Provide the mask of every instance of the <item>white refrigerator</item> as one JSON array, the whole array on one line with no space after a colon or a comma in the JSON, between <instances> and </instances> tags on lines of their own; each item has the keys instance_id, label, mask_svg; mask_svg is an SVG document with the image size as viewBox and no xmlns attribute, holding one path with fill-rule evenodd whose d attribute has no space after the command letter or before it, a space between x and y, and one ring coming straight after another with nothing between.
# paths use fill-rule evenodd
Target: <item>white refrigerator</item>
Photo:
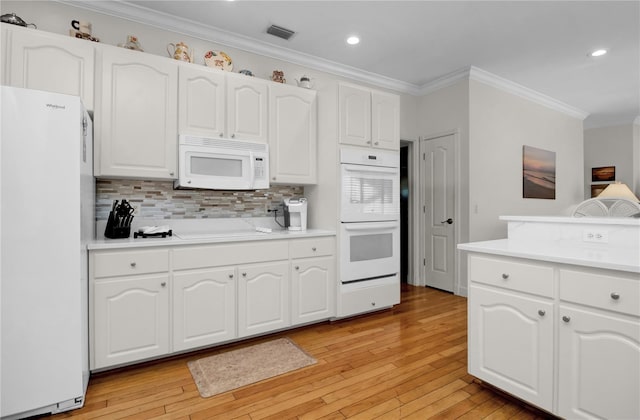
<instances>
[{"instance_id":1,"label":"white refrigerator","mask_svg":"<svg viewBox=\"0 0 640 420\"><path fill-rule=\"evenodd\" d=\"M0 362L0 412L3 419L21 418L43 413L67 411L82 406L89 378L88 359L88 266L87 243L95 237L94 208L95 197L92 164L92 122L78 97L32 90L1 86L0 185L0 273L1 325Z\"/></svg>"}]
</instances>

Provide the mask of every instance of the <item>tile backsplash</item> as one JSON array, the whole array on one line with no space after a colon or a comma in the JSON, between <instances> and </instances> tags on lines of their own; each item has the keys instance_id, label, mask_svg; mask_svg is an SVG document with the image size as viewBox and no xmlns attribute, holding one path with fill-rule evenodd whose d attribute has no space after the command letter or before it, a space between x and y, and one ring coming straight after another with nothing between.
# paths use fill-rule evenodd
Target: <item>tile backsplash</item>
<instances>
[{"instance_id":1,"label":"tile backsplash","mask_svg":"<svg viewBox=\"0 0 640 420\"><path fill-rule=\"evenodd\" d=\"M122 180L106 180L98 179L96 183L96 220L106 220L114 200L127 199L136 210L134 214L135 218L156 219L188 219L211 218L248 217L262 217L272 215L266 210L276 208L284 198L304 196L304 188L300 186L273 186L269 189L265 190L231 191L213 190L174 190L172 181Z\"/></svg>"}]
</instances>

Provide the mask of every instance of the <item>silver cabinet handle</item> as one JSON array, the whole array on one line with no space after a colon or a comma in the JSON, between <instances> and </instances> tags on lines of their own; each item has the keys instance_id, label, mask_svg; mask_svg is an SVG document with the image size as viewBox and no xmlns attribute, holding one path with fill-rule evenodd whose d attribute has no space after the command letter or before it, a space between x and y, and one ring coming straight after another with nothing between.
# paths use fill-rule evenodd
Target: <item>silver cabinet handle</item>
<instances>
[{"instance_id":1,"label":"silver cabinet handle","mask_svg":"<svg viewBox=\"0 0 640 420\"><path fill-rule=\"evenodd\" d=\"M225 134L221 132L219 135L221 137L225 136L223 135Z\"/></svg>"},{"instance_id":2,"label":"silver cabinet handle","mask_svg":"<svg viewBox=\"0 0 640 420\"><path fill-rule=\"evenodd\" d=\"M367 141L366 144L371 144L372 142L371 141Z\"/></svg>"},{"instance_id":3,"label":"silver cabinet handle","mask_svg":"<svg viewBox=\"0 0 640 420\"><path fill-rule=\"evenodd\" d=\"M509 278L509 274L505 273L503 273L502 276L502 278L506 280L507 279Z\"/></svg>"},{"instance_id":4,"label":"silver cabinet handle","mask_svg":"<svg viewBox=\"0 0 640 420\"><path fill-rule=\"evenodd\" d=\"M135 260L134 262L131 262L130 265L132 268L135 268L137 264L136 264Z\"/></svg>"},{"instance_id":5,"label":"silver cabinet handle","mask_svg":"<svg viewBox=\"0 0 640 420\"><path fill-rule=\"evenodd\" d=\"M276 179L276 177L272 177L272 180L275 181Z\"/></svg>"},{"instance_id":6,"label":"silver cabinet handle","mask_svg":"<svg viewBox=\"0 0 640 420\"><path fill-rule=\"evenodd\" d=\"M295 266L295 268L294 266L295 270L299 270L299 266Z\"/></svg>"},{"instance_id":7,"label":"silver cabinet handle","mask_svg":"<svg viewBox=\"0 0 640 420\"><path fill-rule=\"evenodd\" d=\"M371 302L372 307L373 306L376 306L376 303L375 302Z\"/></svg>"},{"instance_id":8,"label":"silver cabinet handle","mask_svg":"<svg viewBox=\"0 0 640 420\"><path fill-rule=\"evenodd\" d=\"M245 273L244 271L242 274L243 277L246 277L247 275L246 271Z\"/></svg>"},{"instance_id":9,"label":"silver cabinet handle","mask_svg":"<svg viewBox=\"0 0 640 420\"><path fill-rule=\"evenodd\" d=\"M538 311L539 316L545 316L546 312L546 311L541 309L539 310Z\"/></svg>"},{"instance_id":10,"label":"silver cabinet handle","mask_svg":"<svg viewBox=\"0 0 640 420\"><path fill-rule=\"evenodd\" d=\"M232 274L230 274L228 275L229 279L231 279L235 276Z\"/></svg>"},{"instance_id":11,"label":"silver cabinet handle","mask_svg":"<svg viewBox=\"0 0 640 420\"><path fill-rule=\"evenodd\" d=\"M231 138L235 138L235 134L231 134Z\"/></svg>"},{"instance_id":12,"label":"silver cabinet handle","mask_svg":"<svg viewBox=\"0 0 640 420\"><path fill-rule=\"evenodd\" d=\"M174 172L170 172L169 174L170 176L174 176Z\"/></svg>"},{"instance_id":13,"label":"silver cabinet handle","mask_svg":"<svg viewBox=\"0 0 640 420\"><path fill-rule=\"evenodd\" d=\"M163 287L167 286L166 285L166 282L162 282L161 285Z\"/></svg>"},{"instance_id":14,"label":"silver cabinet handle","mask_svg":"<svg viewBox=\"0 0 640 420\"><path fill-rule=\"evenodd\" d=\"M316 252L315 251L317 250L316 247L312 247L312 251Z\"/></svg>"},{"instance_id":15,"label":"silver cabinet handle","mask_svg":"<svg viewBox=\"0 0 640 420\"><path fill-rule=\"evenodd\" d=\"M618 300L620 297L619 293L615 292L612 292L610 295L610 297L614 300Z\"/></svg>"},{"instance_id":16,"label":"silver cabinet handle","mask_svg":"<svg viewBox=\"0 0 640 420\"><path fill-rule=\"evenodd\" d=\"M379 142L376 141L374 144L375 145L379 145Z\"/></svg>"},{"instance_id":17,"label":"silver cabinet handle","mask_svg":"<svg viewBox=\"0 0 640 420\"><path fill-rule=\"evenodd\" d=\"M565 315L566 316L562 316L562 320L566 323L570 322L571 318L570 317Z\"/></svg>"}]
</instances>

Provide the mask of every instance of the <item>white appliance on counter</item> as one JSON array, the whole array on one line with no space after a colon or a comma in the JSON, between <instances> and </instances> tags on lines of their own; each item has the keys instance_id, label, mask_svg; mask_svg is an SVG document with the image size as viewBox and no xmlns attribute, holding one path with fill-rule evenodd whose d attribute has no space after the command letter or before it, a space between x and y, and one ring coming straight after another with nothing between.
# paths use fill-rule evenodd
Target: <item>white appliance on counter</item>
<instances>
[{"instance_id":1,"label":"white appliance on counter","mask_svg":"<svg viewBox=\"0 0 640 420\"><path fill-rule=\"evenodd\" d=\"M178 154L179 177L174 183L174 187L229 190L244 190L265 189L269 188L269 152L267 144L229 139L219 139L180 135L179 139Z\"/></svg>"},{"instance_id":2,"label":"white appliance on counter","mask_svg":"<svg viewBox=\"0 0 640 420\"><path fill-rule=\"evenodd\" d=\"M22 418L44 413L55 413L82 407L89 377L88 358L88 266L87 243L95 238L94 221L94 183L92 165L92 122L78 97L25 89L2 86L0 154L1 209L0 213L1 363L0 413L3 419Z\"/></svg>"},{"instance_id":3,"label":"white appliance on counter","mask_svg":"<svg viewBox=\"0 0 640 420\"><path fill-rule=\"evenodd\" d=\"M307 199L303 197L297 198L288 198L284 199L285 217L285 225L289 231L306 231L307 227Z\"/></svg>"},{"instance_id":4,"label":"white appliance on counter","mask_svg":"<svg viewBox=\"0 0 640 420\"><path fill-rule=\"evenodd\" d=\"M399 283L400 257L399 152L391 151L358 149L343 147L340 152L341 168L341 193L339 242L340 246L339 267L340 279L337 316L346 316L391 306L400 302L400 287Z\"/></svg>"}]
</instances>

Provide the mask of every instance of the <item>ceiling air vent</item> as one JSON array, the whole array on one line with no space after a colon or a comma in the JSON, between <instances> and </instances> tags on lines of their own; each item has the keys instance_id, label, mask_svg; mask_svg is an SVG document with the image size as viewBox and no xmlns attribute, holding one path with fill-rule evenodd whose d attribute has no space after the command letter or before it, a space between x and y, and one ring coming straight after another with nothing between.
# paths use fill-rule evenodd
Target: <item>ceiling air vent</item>
<instances>
[{"instance_id":1,"label":"ceiling air vent","mask_svg":"<svg viewBox=\"0 0 640 420\"><path fill-rule=\"evenodd\" d=\"M291 30L275 25L271 25L267 30L267 33L283 39L288 40L291 36L295 34L295 32Z\"/></svg>"}]
</instances>

